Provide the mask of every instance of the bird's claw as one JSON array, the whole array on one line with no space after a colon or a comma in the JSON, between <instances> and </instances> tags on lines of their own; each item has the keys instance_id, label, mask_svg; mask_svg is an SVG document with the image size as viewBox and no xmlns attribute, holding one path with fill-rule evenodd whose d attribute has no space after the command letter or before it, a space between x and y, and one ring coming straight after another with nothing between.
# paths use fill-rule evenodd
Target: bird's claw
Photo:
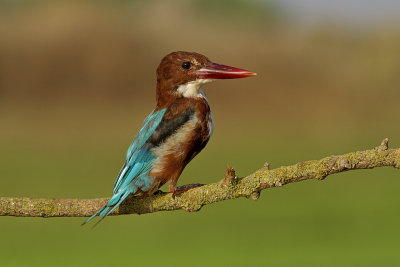
<instances>
[{"instance_id":1,"label":"bird's claw","mask_svg":"<svg viewBox=\"0 0 400 267\"><path fill-rule=\"evenodd\" d=\"M165 193L161 190L158 190L154 192L153 195L157 195Z\"/></svg>"},{"instance_id":2,"label":"bird's claw","mask_svg":"<svg viewBox=\"0 0 400 267\"><path fill-rule=\"evenodd\" d=\"M187 191L194 188L203 186L205 184L201 184L197 183L198 184L190 184L177 187L171 192L172 194L172 198L175 199L176 195Z\"/></svg>"}]
</instances>

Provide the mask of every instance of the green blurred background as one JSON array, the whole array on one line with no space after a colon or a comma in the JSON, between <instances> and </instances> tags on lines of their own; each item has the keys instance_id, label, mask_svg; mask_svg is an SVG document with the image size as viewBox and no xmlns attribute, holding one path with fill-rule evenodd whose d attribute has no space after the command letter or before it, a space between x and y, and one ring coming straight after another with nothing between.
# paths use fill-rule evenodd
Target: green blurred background
<instances>
[{"instance_id":1,"label":"green blurred background","mask_svg":"<svg viewBox=\"0 0 400 267\"><path fill-rule=\"evenodd\" d=\"M155 106L155 70L164 54L178 50L195 51L206 55L215 62L248 69L259 73L255 78L219 81L204 87L216 121L213 137L206 148L186 169L180 179L179 184L215 182L223 178L226 165L232 164L240 176L248 175L268 160L273 168L302 161L374 147L385 137L390 137L392 147L400 147L399 105L400 53L399 4L395 1L320 1L312 0L290 1L210 1L0 1L0 196L68 198L110 197L114 180L124 159L124 153L145 117ZM306 181L263 191L259 200L238 199L207 206L197 213L179 211L150 214L110 217L93 230L80 226L84 218L0 218L0 265L5 266L90 266L94 265L203 266L400 266L399 170L382 168L373 170L353 171L328 177L325 181Z\"/></svg>"}]
</instances>

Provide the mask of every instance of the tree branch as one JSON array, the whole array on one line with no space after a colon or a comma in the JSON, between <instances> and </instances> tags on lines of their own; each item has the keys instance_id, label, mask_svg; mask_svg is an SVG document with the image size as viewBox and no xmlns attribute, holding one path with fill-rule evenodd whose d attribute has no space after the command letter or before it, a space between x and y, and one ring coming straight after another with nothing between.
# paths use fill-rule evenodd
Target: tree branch
<instances>
[{"instance_id":1,"label":"tree branch","mask_svg":"<svg viewBox=\"0 0 400 267\"><path fill-rule=\"evenodd\" d=\"M144 199L130 197L110 215L150 213L160 211L169 211L182 209L188 211L199 211L202 206L225 200L243 197L259 199L260 191L272 187L279 187L289 183L310 179L322 180L329 175L350 170L361 169L370 169L375 167L390 166L400 169L400 148L394 149L388 149L388 140L386 137L378 147L368 150L348 153L344 155L332 156L321 159L302 162L289 166L285 166L270 170L267 162L262 168L243 178L238 178L232 167L228 167L225 179L219 182L206 185L192 189L173 198L171 194L162 192ZM15 198L0 197L0 216L48 217L79 217L90 216L106 204L109 198L85 199L49 199Z\"/></svg>"}]
</instances>

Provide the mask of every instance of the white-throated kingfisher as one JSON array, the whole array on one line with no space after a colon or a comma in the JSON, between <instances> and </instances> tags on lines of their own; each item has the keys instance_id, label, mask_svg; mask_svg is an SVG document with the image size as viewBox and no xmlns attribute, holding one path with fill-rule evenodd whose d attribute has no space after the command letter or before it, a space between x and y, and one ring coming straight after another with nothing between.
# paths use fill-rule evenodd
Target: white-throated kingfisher
<instances>
[{"instance_id":1,"label":"white-throated kingfisher","mask_svg":"<svg viewBox=\"0 0 400 267\"><path fill-rule=\"evenodd\" d=\"M199 53L178 51L169 54L163 58L157 70L156 107L150 115L146 118L142 127L129 147L126 156L126 160L114 184L113 195L107 204L84 223L99 215L105 218L131 194L139 194L144 197L151 195L167 182L169 182L169 190L173 195L187 190L199 185L188 185L176 188L178 178L187 164L204 148L213 132L213 120L209 105L201 86L216 79L229 79L249 77L257 74L246 70L214 63Z\"/></svg>"}]
</instances>

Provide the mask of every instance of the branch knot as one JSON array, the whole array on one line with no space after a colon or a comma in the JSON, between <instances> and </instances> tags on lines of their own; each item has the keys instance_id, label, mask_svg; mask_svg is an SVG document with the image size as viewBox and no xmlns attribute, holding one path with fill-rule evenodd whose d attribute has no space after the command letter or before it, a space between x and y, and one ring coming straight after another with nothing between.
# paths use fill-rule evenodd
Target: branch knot
<instances>
[{"instance_id":1,"label":"branch knot","mask_svg":"<svg viewBox=\"0 0 400 267\"><path fill-rule=\"evenodd\" d=\"M389 140L390 139L387 138L383 139L381 143L377 148L378 151L383 151L388 150L389 146Z\"/></svg>"},{"instance_id":2,"label":"branch knot","mask_svg":"<svg viewBox=\"0 0 400 267\"><path fill-rule=\"evenodd\" d=\"M234 183L237 179L236 173L233 167L229 165L228 165L226 169L225 179L224 177L223 185L226 186Z\"/></svg>"}]
</instances>

